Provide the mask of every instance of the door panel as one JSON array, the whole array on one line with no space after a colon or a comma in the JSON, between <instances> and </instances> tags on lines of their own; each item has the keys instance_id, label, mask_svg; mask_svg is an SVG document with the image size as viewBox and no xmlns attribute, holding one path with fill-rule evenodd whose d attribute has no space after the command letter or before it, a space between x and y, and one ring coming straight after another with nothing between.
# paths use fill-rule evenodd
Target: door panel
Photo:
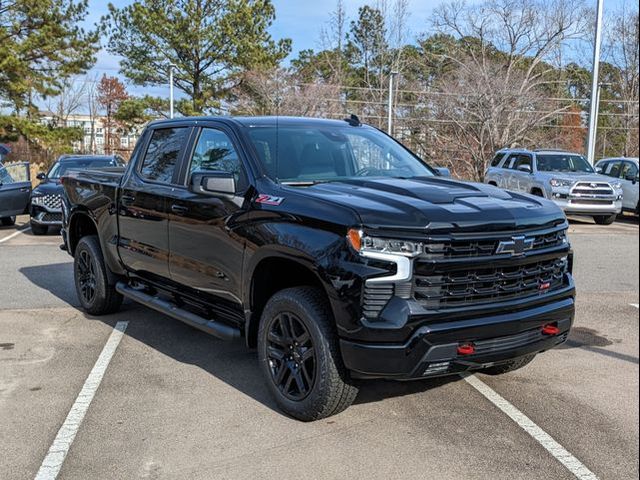
<instances>
[{"instance_id":1,"label":"door panel","mask_svg":"<svg viewBox=\"0 0 640 480\"><path fill-rule=\"evenodd\" d=\"M620 175L623 191L623 205L625 209L635 210L638 204L639 188L638 181L627 180L627 176L631 175L637 178L638 174L638 168L633 162L624 162Z\"/></svg>"},{"instance_id":2,"label":"door panel","mask_svg":"<svg viewBox=\"0 0 640 480\"><path fill-rule=\"evenodd\" d=\"M171 277L175 282L234 303L241 303L242 267L244 248L244 240L234 234L234 225L238 216L242 215L244 198L241 194L233 195L196 194L185 188L175 190L171 199L169 223L170 267ZM234 173L238 191L244 191L246 183L245 171L230 132L216 128L202 128L195 146L192 160L187 171L186 180L188 185L192 173L221 172Z\"/></svg>"},{"instance_id":3,"label":"door panel","mask_svg":"<svg viewBox=\"0 0 640 480\"><path fill-rule=\"evenodd\" d=\"M156 276L169 278L168 262L169 258L168 227L169 212L167 199L175 189L173 180L190 132L188 127L169 128L152 130L142 159L135 166L135 170L130 172L121 189L119 204L119 234L118 243L120 256L127 268L143 276Z\"/></svg>"},{"instance_id":4,"label":"door panel","mask_svg":"<svg viewBox=\"0 0 640 480\"><path fill-rule=\"evenodd\" d=\"M23 214L27 211L32 187L29 178L29 163L20 163L0 167L0 218Z\"/></svg>"}]
</instances>

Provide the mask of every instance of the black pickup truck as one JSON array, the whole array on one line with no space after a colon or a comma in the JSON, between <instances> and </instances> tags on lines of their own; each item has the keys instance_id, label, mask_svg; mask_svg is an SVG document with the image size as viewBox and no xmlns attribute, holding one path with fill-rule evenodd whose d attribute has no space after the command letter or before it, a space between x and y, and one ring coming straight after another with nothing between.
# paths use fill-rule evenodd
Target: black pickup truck
<instances>
[{"instance_id":1,"label":"black pickup truck","mask_svg":"<svg viewBox=\"0 0 640 480\"><path fill-rule=\"evenodd\" d=\"M357 394L358 380L373 378L411 380L477 370L498 375L523 366L536 355L565 341L573 321L575 292L566 218L556 205L542 198L449 179L441 170L431 168L394 139L352 117L344 121L296 118L187 118L154 122L145 129L127 167L74 172L63 178L63 246L74 258L75 283L82 306L92 315L116 312L124 296L223 339L243 337L248 347L256 348L268 387L283 411L302 420L314 420L338 413L350 405Z\"/></svg>"}]
</instances>

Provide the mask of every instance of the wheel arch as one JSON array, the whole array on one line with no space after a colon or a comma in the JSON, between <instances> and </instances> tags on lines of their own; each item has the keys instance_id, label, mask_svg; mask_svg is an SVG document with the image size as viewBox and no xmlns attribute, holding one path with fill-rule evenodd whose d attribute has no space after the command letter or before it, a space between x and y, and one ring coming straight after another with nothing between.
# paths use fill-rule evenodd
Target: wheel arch
<instances>
[{"instance_id":1,"label":"wheel arch","mask_svg":"<svg viewBox=\"0 0 640 480\"><path fill-rule=\"evenodd\" d=\"M312 259L298 251L293 252L288 249L270 250L265 250L254 256L251 267L247 273L248 285L244 292L245 318L245 339L248 346L254 349L257 345L257 336L261 315L269 299L277 292L287 288L299 286L311 286L320 289L329 300L328 286L317 269Z\"/></svg>"}]
</instances>

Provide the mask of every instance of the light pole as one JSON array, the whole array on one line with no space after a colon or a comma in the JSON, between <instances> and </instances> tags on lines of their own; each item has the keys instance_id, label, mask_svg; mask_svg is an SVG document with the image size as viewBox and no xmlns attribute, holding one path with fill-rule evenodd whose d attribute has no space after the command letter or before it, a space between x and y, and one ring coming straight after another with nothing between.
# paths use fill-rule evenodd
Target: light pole
<instances>
[{"instance_id":1,"label":"light pole","mask_svg":"<svg viewBox=\"0 0 640 480\"><path fill-rule=\"evenodd\" d=\"M393 105L393 87L394 77L400 72L395 71L391 71L389 77L389 85L388 108L388 120L387 131L389 135L392 135L392 127Z\"/></svg>"},{"instance_id":2,"label":"light pole","mask_svg":"<svg viewBox=\"0 0 640 480\"><path fill-rule=\"evenodd\" d=\"M169 113L170 118L174 118L174 76L173 71L175 67L175 64L171 63L169 65L169 94L170 98Z\"/></svg>"},{"instance_id":3,"label":"light pole","mask_svg":"<svg viewBox=\"0 0 640 480\"><path fill-rule=\"evenodd\" d=\"M603 6L603 0L597 0L597 7L595 31L595 39L593 60L592 73L592 84L590 104L589 127L588 136L587 159L593 166L595 159L595 147L598 115L599 75L599 68L602 32Z\"/></svg>"}]
</instances>

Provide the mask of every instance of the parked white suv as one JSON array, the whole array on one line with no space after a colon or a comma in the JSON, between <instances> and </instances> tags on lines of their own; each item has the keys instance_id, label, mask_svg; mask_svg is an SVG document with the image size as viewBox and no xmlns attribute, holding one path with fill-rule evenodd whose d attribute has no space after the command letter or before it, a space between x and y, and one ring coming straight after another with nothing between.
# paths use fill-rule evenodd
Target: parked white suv
<instances>
[{"instance_id":1,"label":"parked white suv","mask_svg":"<svg viewBox=\"0 0 640 480\"><path fill-rule=\"evenodd\" d=\"M620 181L622 185L623 193L623 210L639 214L639 162L638 158L623 158L605 158L596 163L596 171L602 174Z\"/></svg>"},{"instance_id":2,"label":"parked white suv","mask_svg":"<svg viewBox=\"0 0 640 480\"><path fill-rule=\"evenodd\" d=\"M525 192L552 200L568 214L590 216L599 224L611 224L622 210L623 191L621 182L617 179L613 179L596 173L595 169L580 154L557 150L504 149L497 152L485 175L485 182L508 190Z\"/></svg>"}]
</instances>

